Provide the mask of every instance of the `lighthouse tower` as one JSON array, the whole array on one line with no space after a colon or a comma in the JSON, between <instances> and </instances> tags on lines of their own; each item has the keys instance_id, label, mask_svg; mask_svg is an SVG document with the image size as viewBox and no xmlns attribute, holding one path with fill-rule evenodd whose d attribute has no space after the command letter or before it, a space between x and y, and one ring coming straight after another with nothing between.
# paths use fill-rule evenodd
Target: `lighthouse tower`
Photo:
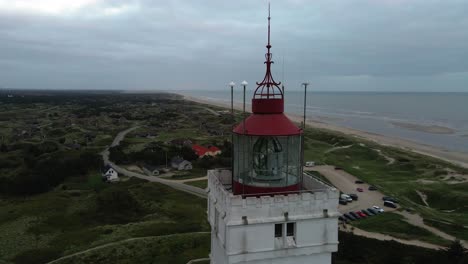
<instances>
[{"instance_id":1,"label":"lighthouse tower","mask_svg":"<svg viewBox=\"0 0 468 264\"><path fill-rule=\"evenodd\" d=\"M252 99L252 114L233 129L233 163L232 170L221 169L208 171L208 219L212 229L211 236L211 251L210 256L212 264L236 263L269 264L298 263L331 264L331 253L337 251L338 239L338 213L337 209L339 192L334 188L309 175L303 173L302 137L304 132L284 115L284 92L280 87L281 82L275 82L271 73L272 57L270 39L270 13L268 19L268 40L266 58L266 72L263 81L258 83Z\"/></svg>"}]
</instances>

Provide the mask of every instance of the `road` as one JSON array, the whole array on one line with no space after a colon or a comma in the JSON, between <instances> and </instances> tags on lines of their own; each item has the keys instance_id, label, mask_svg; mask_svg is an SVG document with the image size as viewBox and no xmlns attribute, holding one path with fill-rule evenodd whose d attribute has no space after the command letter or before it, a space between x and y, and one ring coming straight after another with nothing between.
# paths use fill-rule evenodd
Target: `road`
<instances>
[{"instance_id":1,"label":"road","mask_svg":"<svg viewBox=\"0 0 468 264\"><path fill-rule=\"evenodd\" d=\"M188 185L183 184L183 183L172 180L167 180L152 176L148 176L140 173L130 171L121 167L109 160L109 147L100 153L103 159L104 164L112 166L117 172L124 175L128 177L134 177L146 180L151 182L155 182L163 184L178 190L186 192L203 198L207 197L205 190L198 188L194 186ZM112 147L118 146L128 133L138 128L138 126L136 126L125 130L117 134L112 143L111 146Z\"/></svg>"}]
</instances>

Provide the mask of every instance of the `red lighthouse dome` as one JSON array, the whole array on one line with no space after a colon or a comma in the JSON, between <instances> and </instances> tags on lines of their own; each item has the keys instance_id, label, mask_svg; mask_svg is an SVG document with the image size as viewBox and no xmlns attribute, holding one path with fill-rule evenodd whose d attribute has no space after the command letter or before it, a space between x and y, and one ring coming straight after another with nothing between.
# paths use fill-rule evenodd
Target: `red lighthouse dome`
<instances>
[{"instance_id":1,"label":"red lighthouse dome","mask_svg":"<svg viewBox=\"0 0 468 264\"><path fill-rule=\"evenodd\" d=\"M268 19L268 37L267 52L265 56L266 72L263 81L258 83L252 99L252 114L236 127L233 131L233 146L234 152L233 161L233 194L251 195L273 193L284 193L296 191L300 189L302 169L301 144L302 130L284 115L284 91L278 86L282 83L275 82L271 73L272 58L270 40L270 13Z\"/></svg>"}]
</instances>

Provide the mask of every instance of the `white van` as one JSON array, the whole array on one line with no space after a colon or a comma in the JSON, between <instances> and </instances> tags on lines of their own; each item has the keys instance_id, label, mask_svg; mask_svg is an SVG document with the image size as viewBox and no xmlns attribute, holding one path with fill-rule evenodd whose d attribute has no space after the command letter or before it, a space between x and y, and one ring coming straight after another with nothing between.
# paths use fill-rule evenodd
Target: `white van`
<instances>
[{"instance_id":1,"label":"white van","mask_svg":"<svg viewBox=\"0 0 468 264\"><path fill-rule=\"evenodd\" d=\"M341 196L340 197L348 202L352 202L353 200L349 195L345 194L341 194Z\"/></svg>"}]
</instances>

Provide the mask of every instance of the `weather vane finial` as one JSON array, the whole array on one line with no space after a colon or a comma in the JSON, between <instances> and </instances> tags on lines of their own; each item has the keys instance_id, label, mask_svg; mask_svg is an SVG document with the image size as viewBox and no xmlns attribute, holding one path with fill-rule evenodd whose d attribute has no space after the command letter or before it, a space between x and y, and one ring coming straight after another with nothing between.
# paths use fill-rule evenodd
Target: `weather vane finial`
<instances>
[{"instance_id":1,"label":"weather vane finial","mask_svg":"<svg viewBox=\"0 0 468 264\"><path fill-rule=\"evenodd\" d=\"M273 64L272 58L272 54L270 51L271 47L270 40L270 22L271 18L270 13L270 2L268 8L268 43L266 47L268 52L265 54L266 62L265 60L266 68L266 73L264 78L262 82L256 83L258 86L255 92L254 97L258 97L262 98L266 97L267 99L271 97L275 99L275 96L279 96L283 97L282 89L278 86L282 83L280 82L276 83L273 78L271 72L271 64ZM277 89L276 91L275 86ZM261 90L258 89L261 88ZM266 87L266 92L265 90Z\"/></svg>"}]
</instances>

